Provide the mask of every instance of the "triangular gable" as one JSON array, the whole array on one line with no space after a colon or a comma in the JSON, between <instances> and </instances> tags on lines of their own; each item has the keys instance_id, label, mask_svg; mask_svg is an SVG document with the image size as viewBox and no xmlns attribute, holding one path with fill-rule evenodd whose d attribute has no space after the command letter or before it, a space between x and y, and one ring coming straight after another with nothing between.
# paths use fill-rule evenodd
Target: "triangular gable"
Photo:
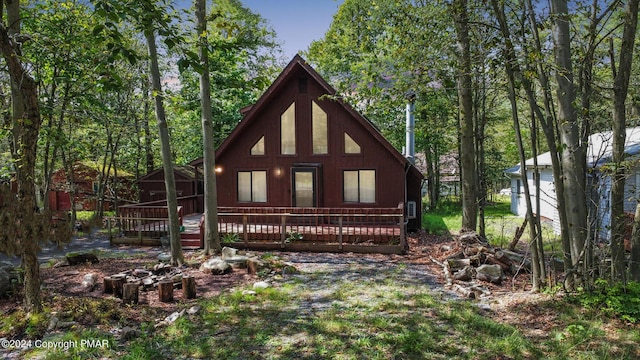
<instances>
[{"instance_id":1,"label":"triangular gable","mask_svg":"<svg viewBox=\"0 0 640 360\"><path fill-rule=\"evenodd\" d=\"M236 138L242 134L244 129L252 123L252 119L272 100L274 96L280 89L298 69L303 69L313 80L317 82L326 93L332 96L337 94L336 90L330 85L299 55L295 55L291 61L254 105L243 109L246 113L243 119L223 142L216 151L216 158L218 158L230 148ZM348 113L368 131L370 135L378 141L390 153L402 164L410 164L408 160L396 149L391 145L369 120L339 98L333 100L341 105ZM423 178L423 176L417 168L411 164L410 169L411 173L416 177ZM193 165L201 164L203 160L201 158L190 163Z\"/></svg>"},{"instance_id":2,"label":"triangular gable","mask_svg":"<svg viewBox=\"0 0 640 360\"><path fill-rule=\"evenodd\" d=\"M174 165L173 169L175 174L179 175L183 178L189 180L193 180L195 176L194 169L189 165L182 166ZM136 182L139 182L155 178L156 176L160 175L160 178L164 179L164 169L165 168L161 167L152 171L137 179ZM198 171L198 177L200 180L204 177L200 168Z\"/></svg>"}]
</instances>

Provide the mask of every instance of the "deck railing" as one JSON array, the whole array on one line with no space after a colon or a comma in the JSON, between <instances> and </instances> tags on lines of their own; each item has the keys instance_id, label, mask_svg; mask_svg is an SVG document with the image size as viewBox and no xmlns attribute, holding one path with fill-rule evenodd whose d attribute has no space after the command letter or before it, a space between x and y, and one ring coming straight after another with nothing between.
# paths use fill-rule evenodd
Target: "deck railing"
<instances>
[{"instance_id":1,"label":"deck railing","mask_svg":"<svg viewBox=\"0 0 640 360\"><path fill-rule=\"evenodd\" d=\"M183 208L183 214L187 215L189 214L201 212L199 209L199 204L203 203L203 195L192 195L190 196L178 197L177 200L178 206ZM121 206L118 208L119 210L128 208L145 207L166 207L167 203L166 198L165 199L147 202Z\"/></svg>"},{"instance_id":2,"label":"deck railing","mask_svg":"<svg viewBox=\"0 0 640 360\"><path fill-rule=\"evenodd\" d=\"M156 239L166 236L169 232L169 219L167 206L152 206L146 205L128 205L119 207L119 214L117 217L117 222L121 232L126 236L132 236ZM178 205L178 211L179 223L182 227L184 212L184 208Z\"/></svg>"},{"instance_id":3,"label":"deck railing","mask_svg":"<svg viewBox=\"0 0 640 360\"><path fill-rule=\"evenodd\" d=\"M219 208L218 215L220 237L224 240L234 239L245 246L251 243L277 243L284 247L288 244L330 244L337 245L339 250L345 245L397 245L404 247L405 243L404 220L403 208L271 208L249 207L229 208Z\"/></svg>"},{"instance_id":4,"label":"deck railing","mask_svg":"<svg viewBox=\"0 0 640 360\"><path fill-rule=\"evenodd\" d=\"M281 250L331 252L335 251L401 253L406 250L405 218L403 206L396 208L305 208L283 207L218 207L218 230L224 246L256 250ZM151 206L147 204L121 206L118 222L125 237L152 238L157 239L167 235L169 226L166 206ZM204 236L204 224L201 217L199 222L189 225L200 231L200 237ZM187 214L183 207L179 207L179 215L182 223L183 214Z\"/></svg>"}]
</instances>

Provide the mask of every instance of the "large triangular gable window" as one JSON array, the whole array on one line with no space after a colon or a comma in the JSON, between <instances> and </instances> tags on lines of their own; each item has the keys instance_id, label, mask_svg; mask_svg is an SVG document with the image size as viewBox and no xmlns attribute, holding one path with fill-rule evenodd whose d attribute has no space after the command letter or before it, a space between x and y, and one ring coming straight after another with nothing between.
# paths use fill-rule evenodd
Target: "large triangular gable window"
<instances>
[{"instance_id":1,"label":"large triangular gable window","mask_svg":"<svg viewBox=\"0 0 640 360\"><path fill-rule=\"evenodd\" d=\"M295 101L284 112L281 116L281 154L286 155L296 155L296 150L295 111Z\"/></svg>"},{"instance_id":2,"label":"large triangular gable window","mask_svg":"<svg viewBox=\"0 0 640 360\"><path fill-rule=\"evenodd\" d=\"M327 115L325 111L314 101L312 101L312 150L313 154L328 154L328 134Z\"/></svg>"},{"instance_id":3,"label":"large triangular gable window","mask_svg":"<svg viewBox=\"0 0 640 360\"><path fill-rule=\"evenodd\" d=\"M265 155L264 136L262 136L253 146L250 151L251 156L256 156Z\"/></svg>"},{"instance_id":4,"label":"large triangular gable window","mask_svg":"<svg viewBox=\"0 0 640 360\"><path fill-rule=\"evenodd\" d=\"M361 152L361 148L359 144L348 134L345 131L344 136L344 144L345 154L360 154Z\"/></svg>"}]
</instances>

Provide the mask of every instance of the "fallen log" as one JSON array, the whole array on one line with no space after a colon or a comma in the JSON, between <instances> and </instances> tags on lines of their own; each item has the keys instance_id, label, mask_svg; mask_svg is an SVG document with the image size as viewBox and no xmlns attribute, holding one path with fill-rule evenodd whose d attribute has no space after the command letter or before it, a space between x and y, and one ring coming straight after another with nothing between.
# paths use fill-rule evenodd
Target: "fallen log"
<instances>
[{"instance_id":1,"label":"fallen log","mask_svg":"<svg viewBox=\"0 0 640 360\"><path fill-rule=\"evenodd\" d=\"M464 287L459 284L455 284L453 287L453 289L462 295L466 298L474 299L476 296L475 292L470 289Z\"/></svg>"},{"instance_id":2,"label":"fallen log","mask_svg":"<svg viewBox=\"0 0 640 360\"><path fill-rule=\"evenodd\" d=\"M508 264L498 259L494 256L490 256L486 258L486 263L500 266L504 273L505 272L511 271L511 264Z\"/></svg>"},{"instance_id":3,"label":"fallen log","mask_svg":"<svg viewBox=\"0 0 640 360\"><path fill-rule=\"evenodd\" d=\"M531 261L523 255L507 250L496 251L495 258L504 263L510 265L512 273L516 274L523 269L530 272L532 268Z\"/></svg>"},{"instance_id":4,"label":"fallen log","mask_svg":"<svg viewBox=\"0 0 640 360\"><path fill-rule=\"evenodd\" d=\"M456 280L461 281L466 281L470 280L474 277L475 273L473 267L469 265L457 271L453 274L453 278Z\"/></svg>"},{"instance_id":5,"label":"fallen log","mask_svg":"<svg viewBox=\"0 0 640 360\"><path fill-rule=\"evenodd\" d=\"M508 246L508 250L512 251L516 249L515 248L520 239L523 234L528 222L528 218L526 216L525 218L522 225L522 226L516 228L516 231L512 240Z\"/></svg>"},{"instance_id":6,"label":"fallen log","mask_svg":"<svg viewBox=\"0 0 640 360\"><path fill-rule=\"evenodd\" d=\"M471 265L471 260L467 258L465 259L447 259L447 263L452 271L455 270L464 268Z\"/></svg>"}]
</instances>

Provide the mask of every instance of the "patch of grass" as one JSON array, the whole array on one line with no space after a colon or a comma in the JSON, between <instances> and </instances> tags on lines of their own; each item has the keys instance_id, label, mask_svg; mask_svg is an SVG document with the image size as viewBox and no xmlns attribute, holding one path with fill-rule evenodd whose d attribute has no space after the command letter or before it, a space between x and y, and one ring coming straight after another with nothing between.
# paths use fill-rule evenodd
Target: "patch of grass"
<instances>
[{"instance_id":1,"label":"patch of grass","mask_svg":"<svg viewBox=\"0 0 640 360\"><path fill-rule=\"evenodd\" d=\"M497 196L495 201L488 204L485 208L485 228L486 236L491 245L503 248L507 246L512 240L517 228L522 225L524 219L511 213L510 208L510 196ZM449 235L461 229L462 225L462 213L461 204L456 201L442 201L438 208L423 214L423 226L429 233L439 235ZM543 224L543 231L544 247L547 254L558 253L561 251L560 239L553 232L550 226ZM526 243L529 238L528 228L521 238L521 242Z\"/></svg>"}]
</instances>

